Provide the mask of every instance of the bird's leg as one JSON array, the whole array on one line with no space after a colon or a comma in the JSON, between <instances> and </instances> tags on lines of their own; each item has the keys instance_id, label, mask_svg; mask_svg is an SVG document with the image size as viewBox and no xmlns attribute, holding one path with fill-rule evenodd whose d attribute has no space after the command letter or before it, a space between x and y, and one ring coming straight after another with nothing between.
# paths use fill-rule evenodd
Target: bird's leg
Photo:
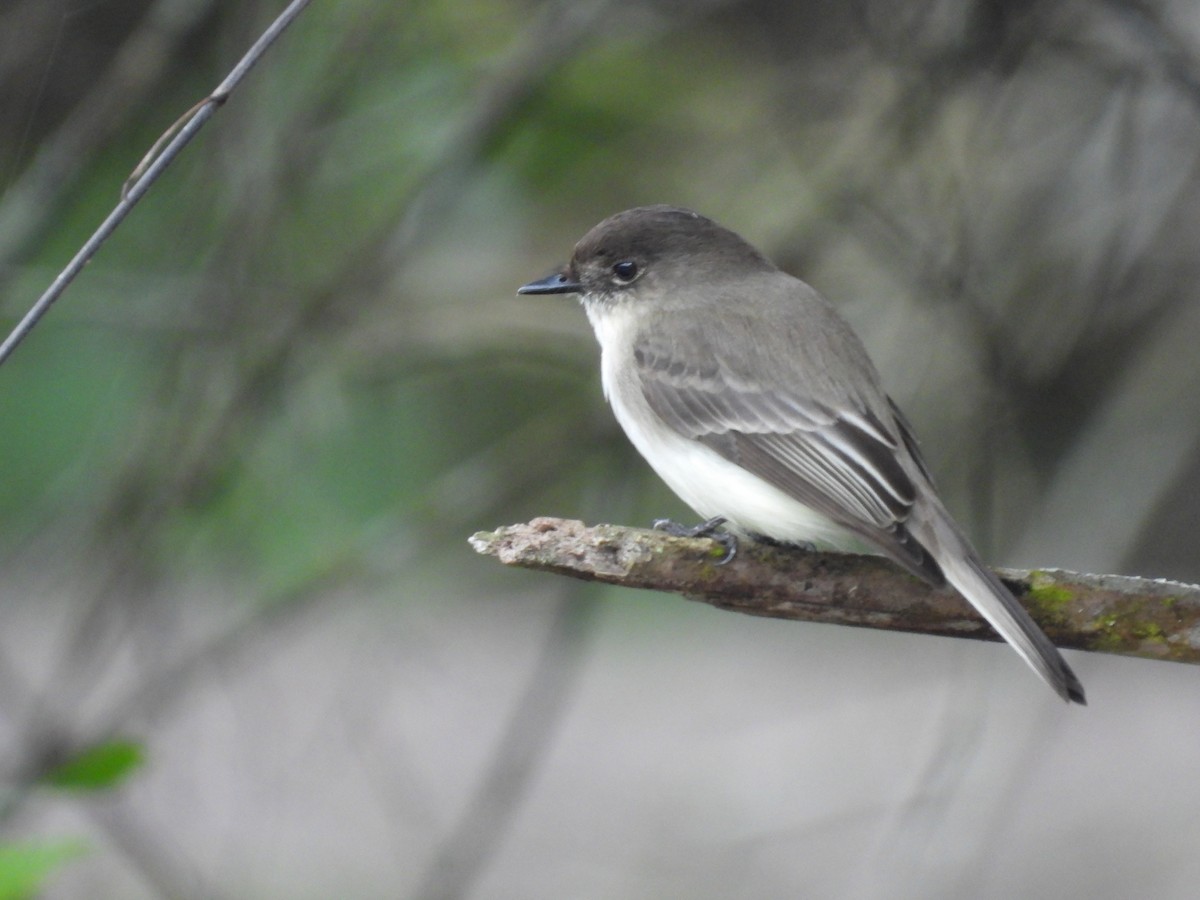
<instances>
[{"instance_id":1,"label":"bird's leg","mask_svg":"<svg viewBox=\"0 0 1200 900\"><path fill-rule=\"evenodd\" d=\"M717 516L690 528L670 519L658 519L653 522L653 528L676 537L708 537L724 548L725 552L721 559L715 565L724 565L735 557L737 550L737 537L732 533L717 530L728 521L724 516Z\"/></svg>"}]
</instances>

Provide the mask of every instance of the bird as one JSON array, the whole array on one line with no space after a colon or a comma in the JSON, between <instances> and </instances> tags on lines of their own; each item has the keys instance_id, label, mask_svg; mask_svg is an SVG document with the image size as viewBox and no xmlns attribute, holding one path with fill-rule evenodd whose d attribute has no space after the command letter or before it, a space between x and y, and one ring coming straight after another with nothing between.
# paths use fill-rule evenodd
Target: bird
<instances>
[{"instance_id":1,"label":"bird","mask_svg":"<svg viewBox=\"0 0 1200 900\"><path fill-rule=\"evenodd\" d=\"M602 220L577 242L567 267L517 289L520 294L573 294L579 297L601 348L601 384L614 415L633 445L668 486L706 522L685 533L718 535L755 539L883 555L932 586L955 588L1061 698L1085 705L1085 689L1054 645L1000 580L984 563L942 502L908 420L886 392L863 343L835 308L810 285L783 271L738 234L689 209L666 205L631 208ZM664 520L656 524L682 534L686 530Z\"/></svg>"}]
</instances>

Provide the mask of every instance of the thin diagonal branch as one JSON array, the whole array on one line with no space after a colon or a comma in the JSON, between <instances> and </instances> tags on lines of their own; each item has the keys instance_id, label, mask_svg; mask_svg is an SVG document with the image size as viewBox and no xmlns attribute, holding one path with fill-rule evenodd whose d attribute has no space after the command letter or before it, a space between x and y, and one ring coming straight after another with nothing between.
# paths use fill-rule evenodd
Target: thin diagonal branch
<instances>
[{"instance_id":1,"label":"thin diagonal branch","mask_svg":"<svg viewBox=\"0 0 1200 900\"><path fill-rule=\"evenodd\" d=\"M933 589L881 557L816 552L745 542L730 564L716 565L725 549L708 538L674 538L661 532L610 525L588 527L577 521L541 518L475 535L469 541L478 552L497 557L502 563L606 583L675 593L724 609L761 616L998 641L995 632L954 591ZM1200 587L1161 580L1049 570L1001 570L996 571L1055 643L1067 648L1200 664Z\"/></svg>"},{"instance_id":2,"label":"thin diagonal branch","mask_svg":"<svg viewBox=\"0 0 1200 900\"><path fill-rule=\"evenodd\" d=\"M134 112L145 107L147 95L161 80L162 72L181 44L214 5L215 0L156 0L134 32L122 43L105 70L101 72L56 131L43 142L25 170L3 190L0 211L0 267L8 266L39 241L61 212L63 197L68 195L85 164ZM12 277L15 268L6 272L0 268L0 284Z\"/></svg>"},{"instance_id":3,"label":"thin diagonal branch","mask_svg":"<svg viewBox=\"0 0 1200 900\"><path fill-rule=\"evenodd\" d=\"M308 4L311 0L294 0L260 37L217 88L191 111L184 124L174 126L178 131L158 156L154 155L157 144L139 165L132 182L127 182L117 205L0 345L0 366L5 362L106 241L165 170L212 116L271 45Z\"/></svg>"}]
</instances>

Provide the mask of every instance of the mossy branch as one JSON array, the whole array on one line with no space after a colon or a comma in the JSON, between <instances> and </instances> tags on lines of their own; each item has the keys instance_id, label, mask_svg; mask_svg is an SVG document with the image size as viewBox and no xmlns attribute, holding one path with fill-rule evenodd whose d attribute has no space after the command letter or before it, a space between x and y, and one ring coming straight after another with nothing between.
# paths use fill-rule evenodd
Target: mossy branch
<instances>
[{"instance_id":1,"label":"mossy branch","mask_svg":"<svg viewBox=\"0 0 1200 900\"><path fill-rule=\"evenodd\" d=\"M494 556L503 563L617 585L676 593L720 608L761 616L998 641L998 635L951 589L934 589L880 557L821 552L742 541L737 554L727 565L717 565L725 549L708 538L676 538L658 531L610 525L586 526L578 521L539 517L531 522L474 534L469 541L479 553ZM1059 570L996 570L1056 644L1070 648L1200 664L1200 587L1167 581L1121 576L1080 574Z\"/></svg>"}]
</instances>

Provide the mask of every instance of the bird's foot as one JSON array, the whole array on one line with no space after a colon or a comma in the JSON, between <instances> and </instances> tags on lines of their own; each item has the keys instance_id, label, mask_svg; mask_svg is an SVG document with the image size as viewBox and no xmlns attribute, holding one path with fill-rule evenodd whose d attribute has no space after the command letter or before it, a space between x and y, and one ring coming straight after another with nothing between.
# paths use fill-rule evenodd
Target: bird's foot
<instances>
[{"instance_id":1,"label":"bird's foot","mask_svg":"<svg viewBox=\"0 0 1200 900\"><path fill-rule=\"evenodd\" d=\"M708 537L724 548L725 552L721 559L715 565L724 565L735 557L737 550L737 537L732 533L717 530L728 521L724 516L717 516L690 528L670 519L658 519L653 522L653 528L676 537Z\"/></svg>"}]
</instances>

